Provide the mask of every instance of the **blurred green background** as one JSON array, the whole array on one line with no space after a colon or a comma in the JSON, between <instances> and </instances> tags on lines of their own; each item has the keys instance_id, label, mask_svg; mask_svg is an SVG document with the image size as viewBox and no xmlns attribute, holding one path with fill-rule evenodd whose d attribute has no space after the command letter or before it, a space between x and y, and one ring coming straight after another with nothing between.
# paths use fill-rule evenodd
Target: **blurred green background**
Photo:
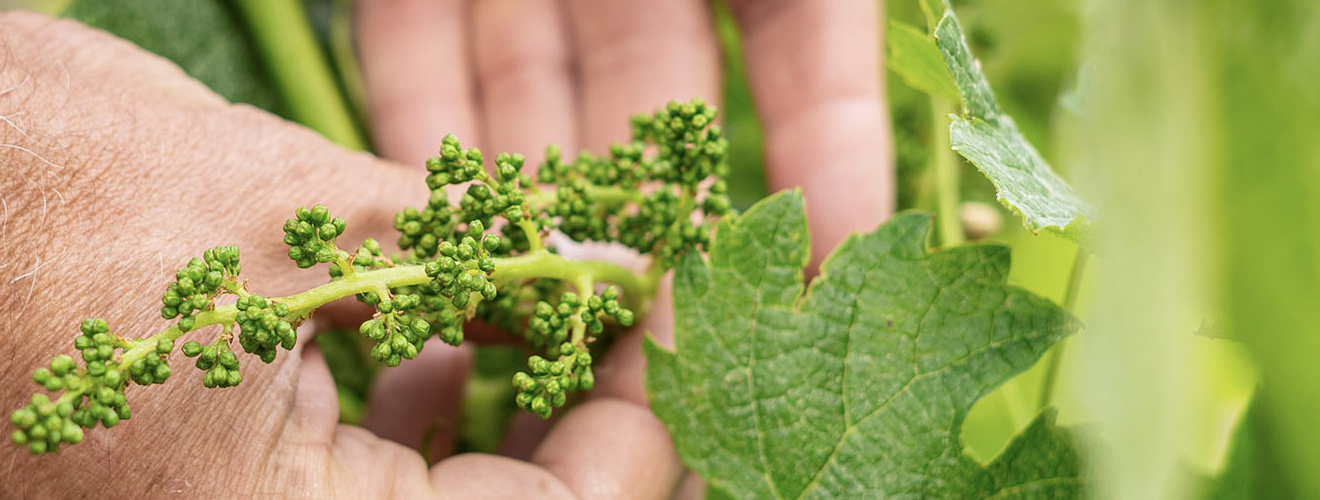
<instances>
[{"instance_id":1,"label":"blurred green background","mask_svg":"<svg viewBox=\"0 0 1320 500\"><path fill-rule=\"evenodd\" d=\"M969 454L985 463L1037 413L1049 364L1058 363L1060 381L1049 402L1060 408L1060 424L1076 425L1093 443L1098 496L1110 498L1320 498L1320 440L1309 435L1309 422L1320 410L1320 335L1320 248L1320 108L1314 82L1320 81L1320 23L1314 2L1003 0L969 0L952 2L1002 106L1059 173L1102 210L1101 226L1075 309L1091 326L1037 366L983 399L967 419L962 433ZM72 17L116 33L179 63L185 70L231 100L247 102L306 124L348 147L369 148L351 37L351 6L347 0L136 0L130 1L58 0L11 3ZM1033 235L996 203L993 187L973 168L942 147L928 97L889 73L888 84L897 160L899 207L936 211L939 199L930 165L944 154L959 164L958 198L997 215L1000 228L984 237L1013 248L1011 282L1063 304L1078 248L1053 234ZM739 56L738 30L722 0L712 5L726 58L724 110L732 157L731 195L743 208L765 194L761 136ZM464 434L467 450L493 450L512 409L506 381L520 358L511 348L489 348L480 353L480 372L471 381ZM359 351L353 335L331 333L321 341L336 373L346 422L359 417L375 368ZM884 4L889 19L925 27L917 2L892 0Z\"/></svg>"}]
</instances>

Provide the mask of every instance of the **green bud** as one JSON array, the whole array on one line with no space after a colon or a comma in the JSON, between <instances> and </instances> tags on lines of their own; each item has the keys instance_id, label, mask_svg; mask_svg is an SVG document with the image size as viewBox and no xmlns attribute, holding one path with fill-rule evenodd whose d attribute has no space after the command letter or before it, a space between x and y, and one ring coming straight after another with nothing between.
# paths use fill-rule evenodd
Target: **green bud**
<instances>
[{"instance_id":1,"label":"green bud","mask_svg":"<svg viewBox=\"0 0 1320 500\"><path fill-rule=\"evenodd\" d=\"M46 390L53 392L63 389L64 385L63 379L58 377L53 377L48 379L45 383L41 384Z\"/></svg>"},{"instance_id":2,"label":"green bud","mask_svg":"<svg viewBox=\"0 0 1320 500\"><path fill-rule=\"evenodd\" d=\"M540 415L544 418L548 418L550 410L548 403L544 397L538 396L533 398L530 404L530 408L533 413Z\"/></svg>"},{"instance_id":3,"label":"green bud","mask_svg":"<svg viewBox=\"0 0 1320 500\"><path fill-rule=\"evenodd\" d=\"M110 404L114 402L115 396L114 390L107 387L101 387L95 392L95 397L97 401L103 404Z\"/></svg>"},{"instance_id":4,"label":"green bud","mask_svg":"<svg viewBox=\"0 0 1320 500\"><path fill-rule=\"evenodd\" d=\"M439 335L442 341L450 345L457 346L463 342L464 336L461 327L456 327L452 328L446 328L442 329Z\"/></svg>"},{"instance_id":5,"label":"green bud","mask_svg":"<svg viewBox=\"0 0 1320 500\"><path fill-rule=\"evenodd\" d=\"M306 218L300 216L299 219L306 220L319 225L328 221L330 216L328 208L323 205L319 204L313 207Z\"/></svg>"},{"instance_id":6,"label":"green bud","mask_svg":"<svg viewBox=\"0 0 1320 500\"><path fill-rule=\"evenodd\" d=\"M533 389L536 384L532 378L524 372L515 372L513 379L513 386L521 391L528 391Z\"/></svg>"},{"instance_id":7,"label":"green bud","mask_svg":"<svg viewBox=\"0 0 1320 500\"><path fill-rule=\"evenodd\" d=\"M51 371L44 367L42 368L37 368L33 373L32 378L35 383L44 385L47 381L51 379L52 375Z\"/></svg>"},{"instance_id":8,"label":"green bud","mask_svg":"<svg viewBox=\"0 0 1320 500\"><path fill-rule=\"evenodd\" d=\"M379 242L371 238L366 238L363 242L361 246L365 249L370 253L374 255L378 255L382 253L382 250Z\"/></svg>"},{"instance_id":9,"label":"green bud","mask_svg":"<svg viewBox=\"0 0 1320 500\"><path fill-rule=\"evenodd\" d=\"M36 422L37 414L30 409L26 408L22 408L11 413L11 422L17 427L21 429L26 429Z\"/></svg>"},{"instance_id":10,"label":"green bud","mask_svg":"<svg viewBox=\"0 0 1320 500\"><path fill-rule=\"evenodd\" d=\"M157 364L153 374L155 379L158 383L163 382L168 379L171 374L171 370L167 364Z\"/></svg>"},{"instance_id":11,"label":"green bud","mask_svg":"<svg viewBox=\"0 0 1320 500\"><path fill-rule=\"evenodd\" d=\"M202 346L198 342L192 341L188 341L182 346L182 350L186 357L195 357L199 355L202 351Z\"/></svg>"},{"instance_id":12,"label":"green bud","mask_svg":"<svg viewBox=\"0 0 1320 500\"><path fill-rule=\"evenodd\" d=\"M59 376L61 377L71 372L76 366L73 359L66 355L61 354L53 358L50 366L55 376Z\"/></svg>"},{"instance_id":13,"label":"green bud","mask_svg":"<svg viewBox=\"0 0 1320 500\"><path fill-rule=\"evenodd\" d=\"M45 440L49 434L49 430L45 426L41 425L35 425L29 428L27 432L29 438L35 440Z\"/></svg>"},{"instance_id":14,"label":"green bud","mask_svg":"<svg viewBox=\"0 0 1320 500\"><path fill-rule=\"evenodd\" d=\"M328 241L335 238L338 234L338 230L333 223L324 223L318 229L318 234L321 239Z\"/></svg>"},{"instance_id":15,"label":"green bud","mask_svg":"<svg viewBox=\"0 0 1320 500\"><path fill-rule=\"evenodd\" d=\"M417 337L424 337L430 333L430 325L425 321L421 319L416 319L410 326Z\"/></svg>"},{"instance_id":16,"label":"green bud","mask_svg":"<svg viewBox=\"0 0 1320 500\"><path fill-rule=\"evenodd\" d=\"M387 343L382 342L377 344L371 349L370 354L372 358L378 361L382 361L388 358L392 353L391 346Z\"/></svg>"},{"instance_id":17,"label":"green bud","mask_svg":"<svg viewBox=\"0 0 1320 500\"><path fill-rule=\"evenodd\" d=\"M122 376L118 370L110 370L105 374L104 381L107 385L114 387L118 387L122 380Z\"/></svg>"},{"instance_id":18,"label":"green bud","mask_svg":"<svg viewBox=\"0 0 1320 500\"><path fill-rule=\"evenodd\" d=\"M232 351L226 350L220 355L220 362L223 367L231 369L238 369L239 364L235 354Z\"/></svg>"},{"instance_id":19,"label":"green bud","mask_svg":"<svg viewBox=\"0 0 1320 500\"><path fill-rule=\"evenodd\" d=\"M77 425L69 422L61 433L64 441L70 444L78 444L84 439L84 431Z\"/></svg>"}]
</instances>

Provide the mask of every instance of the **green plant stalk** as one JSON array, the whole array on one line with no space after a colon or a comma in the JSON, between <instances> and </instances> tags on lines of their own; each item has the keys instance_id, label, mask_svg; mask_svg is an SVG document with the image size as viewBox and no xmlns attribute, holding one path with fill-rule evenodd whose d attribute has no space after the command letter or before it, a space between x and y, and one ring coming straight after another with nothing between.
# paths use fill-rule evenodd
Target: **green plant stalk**
<instances>
[{"instance_id":1,"label":"green plant stalk","mask_svg":"<svg viewBox=\"0 0 1320 500\"><path fill-rule=\"evenodd\" d=\"M330 30L328 43L330 52L349 107L350 114L359 125L365 123L365 114L366 92L354 45L353 28L353 0L337 0L335 4L330 23Z\"/></svg>"},{"instance_id":2,"label":"green plant stalk","mask_svg":"<svg viewBox=\"0 0 1320 500\"><path fill-rule=\"evenodd\" d=\"M620 205L630 202L640 202L643 198L641 192L635 189L627 189L615 186L589 186L588 190L595 198L607 205ZM531 193L526 196L526 204L533 209L542 210L556 201L557 191L542 189Z\"/></svg>"},{"instance_id":3,"label":"green plant stalk","mask_svg":"<svg viewBox=\"0 0 1320 500\"><path fill-rule=\"evenodd\" d=\"M1048 354L1049 358L1037 405L1038 411L1044 409L1052 400L1057 384L1058 375L1067 342L1063 341L1055 345ZM1084 247L1079 246L1068 279L1063 305L1064 309L1075 313L1075 307L1089 258L1089 254Z\"/></svg>"},{"instance_id":4,"label":"green plant stalk","mask_svg":"<svg viewBox=\"0 0 1320 500\"><path fill-rule=\"evenodd\" d=\"M365 141L355 127L346 102L337 88L324 54L317 43L299 0L236 0L234 3L242 14L262 54L267 68L271 73L283 102L287 106L291 118L311 128L341 146L359 150L366 149Z\"/></svg>"},{"instance_id":5,"label":"green plant stalk","mask_svg":"<svg viewBox=\"0 0 1320 500\"><path fill-rule=\"evenodd\" d=\"M962 243L965 238L959 211L960 194L960 179L959 164L952 151L949 137L950 115L955 111L951 103L932 96L930 102L932 147L931 163L935 178L936 202L936 223L940 246L949 247Z\"/></svg>"},{"instance_id":6,"label":"green plant stalk","mask_svg":"<svg viewBox=\"0 0 1320 500\"><path fill-rule=\"evenodd\" d=\"M620 266L602 261L574 261L543 250L523 256L493 259L496 267L489 279L496 284L505 284L527 278L551 278L574 282L597 280L616 284L621 288L624 296L634 297L643 316L651 301L653 284L646 279ZM429 282L431 278L425 274L423 265L407 265L356 273L294 295L269 299L273 302L285 304L289 309L289 318L304 318L317 308L341 298L377 290L419 285ZM172 326L148 338L138 340L120 357L119 370L125 373L133 362L155 353L157 342L163 338L175 340L187 333ZM213 325L229 325L234 323L238 310L233 304L198 313L192 331ZM67 392L61 399L75 397Z\"/></svg>"}]
</instances>

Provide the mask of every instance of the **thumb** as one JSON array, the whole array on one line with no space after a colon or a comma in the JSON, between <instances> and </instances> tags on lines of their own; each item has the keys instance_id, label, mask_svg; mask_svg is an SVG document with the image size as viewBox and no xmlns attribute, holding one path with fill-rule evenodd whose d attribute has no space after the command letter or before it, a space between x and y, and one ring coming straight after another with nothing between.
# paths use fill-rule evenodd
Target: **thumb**
<instances>
[{"instance_id":1,"label":"thumb","mask_svg":"<svg viewBox=\"0 0 1320 500\"><path fill-rule=\"evenodd\" d=\"M0 126L0 177L4 209L0 241L0 349L11 357L0 369L0 403L7 411L25 406L34 392L49 393L29 381L31 372L59 353L79 358L74 342L82 318L104 318L112 332L126 339L149 337L173 324L161 317L162 295L176 270L211 246L232 245L241 247L242 277L251 293L275 298L327 282L325 267L299 270L287 259L281 226L295 206L323 203L349 224L341 243L348 247L367 236L384 236L400 199L425 200L426 188L416 174L364 154L342 150L308 131L250 107L229 105L166 61L122 41L73 23L31 15L0 14L0 43L7 51L0 75L13 126ZM283 423L293 414L300 388L299 355L282 351L270 365L239 353L243 383L233 388L204 390L202 373L176 349L165 358L173 373L162 385L126 387L132 418L112 428L87 429L84 442L36 460L13 444L0 445L0 484L19 485L18 497L95 493L110 497L162 493L242 497L235 487L266 488L270 470L309 467L310 461L289 459L292 453L307 454L306 447L281 446ZM182 339L209 343L224 334L218 325L190 331ZM325 469L301 471L313 480Z\"/></svg>"}]
</instances>

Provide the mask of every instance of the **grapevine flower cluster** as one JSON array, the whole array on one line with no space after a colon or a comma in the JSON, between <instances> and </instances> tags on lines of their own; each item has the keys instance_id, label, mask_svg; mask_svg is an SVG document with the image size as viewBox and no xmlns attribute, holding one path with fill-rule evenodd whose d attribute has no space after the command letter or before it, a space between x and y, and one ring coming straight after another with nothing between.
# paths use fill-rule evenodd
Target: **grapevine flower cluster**
<instances>
[{"instance_id":1,"label":"grapevine flower cluster","mask_svg":"<svg viewBox=\"0 0 1320 500\"><path fill-rule=\"evenodd\" d=\"M466 322L477 318L524 340L528 350L527 370L516 373L512 381L519 407L546 418L596 383L592 369L597 341L633 324L647 310L659 279L683 255L707 246L712 222L730 211L724 180L727 146L713 108L696 99L633 118L631 141L614 145L605 157L584 152L571 160L551 145L534 175L524 172L527 162L521 154L500 153L488 165L485 153L444 136L438 155L426 161L429 196L422 208L406 207L394 217L399 253L388 253L376 239L364 239L356 249L339 246L348 225L324 206L298 207L282 228L288 256L299 269L327 263L329 282L284 298L253 295L244 280L236 246L213 247L178 271L161 296L161 317L170 324L156 334L135 338L120 336L102 319L85 319L73 344L82 361L63 353L33 372L32 380L44 389L11 415L12 441L36 454L56 452L62 444L77 444L95 425L110 428L131 417L128 387L160 384L174 377L170 364L177 343L201 374L188 376L208 388L231 388L244 383L241 352L269 364L298 343L298 328L318 307L350 295L375 311L359 328L375 361L392 367L417 356L433 337L449 345L461 345ZM572 259L554 241L617 243L651 257L650 269L637 273L608 262ZM456 203L447 194L452 185L463 191ZM220 297L233 295L233 303L221 305Z\"/></svg>"}]
</instances>

